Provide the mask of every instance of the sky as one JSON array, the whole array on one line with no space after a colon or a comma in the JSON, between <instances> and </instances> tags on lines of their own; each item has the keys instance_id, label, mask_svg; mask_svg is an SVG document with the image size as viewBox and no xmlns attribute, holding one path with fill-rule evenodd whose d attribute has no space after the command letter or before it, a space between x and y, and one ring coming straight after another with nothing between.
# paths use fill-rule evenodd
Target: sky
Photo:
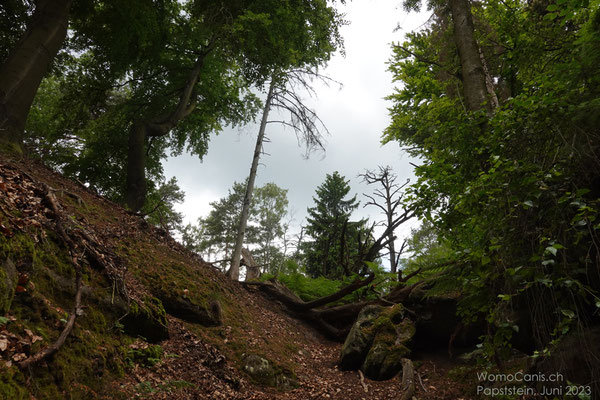
<instances>
[{"instance_id":1,"label":"sky","mask_svg":"<svg viewBox=\"0 0 600 400\"><path fill-rule=\"evenodd\" d=\"M337 5L349 23L340 30L345 42L345 57L337 53L321 72L344 86L315 83L317 97L306 99L328 128L325 152L315 152L307 159L292 130L276 124L269 124L266 133L269 142L264 145L256 180L256 187L271 182L288 190L289 208L293 217L292 231L304 223L307 208L314 206L315 189L323 183L327 175L337 171L350 182L351 195L356 194L361 204L352 219L368 218L372 221L380 221L384 218L375 206L363 207L367 200L362 194L372 192L374 188L363 183L358 175L368 170L377 170L378 166L389 165L398 176L397 182L401 183L414 178L412 160L396 142L381 145L381 136L390 121L387 108L391 105L384 98L393 92L392 76L387 70L386 64L392 53L391 42L402 42L404 33L420 28L427 18L423 14L407 13L402 9L401 0L356 0ZM180 186L186 194L185 201L175 208L184 215L184 223L196 223L198 218L207 215L210 210L210 202L225 197L235 181L242 182L248 176L258 131L258 122L241 128L227 129L211 137L207 154L202 161L197 156L185 155L170 158L164 163L165 177L176 176ZM410 234L410 228L418 225L415 220L399 228L396 233L400 241Z\"/></svg>"}]
</instances>

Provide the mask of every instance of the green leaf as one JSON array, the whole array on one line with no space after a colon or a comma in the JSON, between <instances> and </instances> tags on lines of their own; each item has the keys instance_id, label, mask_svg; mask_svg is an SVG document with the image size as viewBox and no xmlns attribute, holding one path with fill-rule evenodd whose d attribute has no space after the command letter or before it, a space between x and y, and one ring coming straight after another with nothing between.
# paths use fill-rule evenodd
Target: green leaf
<instances>
[{"instance_id":1,"label":"green leaf","mask_svg":"<svg viewBox=\"0 0 600 400\"><path fill-rule=\"evenodd\" d=\"M562 309L560 310L563 315L571 319L574 319L575 317L575 313L573 311L566 309Z\"/></svg>"},{"instance_id":2,"label":"green leaf","mask_svg":"<svg viewBox=\"0 0 600 400\"><path fill-rule=\"evenodd\" d=\"M547 246L545 250L546 253L550 253L554 256L556 256L557 252L557 248L556 248L553 246Z\"/></svg>"}]
</instances>

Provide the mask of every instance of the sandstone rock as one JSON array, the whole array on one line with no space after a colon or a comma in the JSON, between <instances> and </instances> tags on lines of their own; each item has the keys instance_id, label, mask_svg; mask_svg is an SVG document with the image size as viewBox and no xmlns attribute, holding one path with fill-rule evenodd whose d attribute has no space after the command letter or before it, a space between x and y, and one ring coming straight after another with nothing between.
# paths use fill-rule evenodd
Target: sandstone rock
<instances>
[{"instance_id":1,"label":"sandstone rock","mask_svg":"<svg viewBox=\"0 0 600 400\"><path fill-rule=\"evenodd\" d=\"M371 305L363 308L359 314L356 321L352 327L342 347L339 365L340 370L355 370L359 369L369 351L375 337L375 333L370 329L376 319L384 308L376 305Z\"/></svg>"}]
</instances>

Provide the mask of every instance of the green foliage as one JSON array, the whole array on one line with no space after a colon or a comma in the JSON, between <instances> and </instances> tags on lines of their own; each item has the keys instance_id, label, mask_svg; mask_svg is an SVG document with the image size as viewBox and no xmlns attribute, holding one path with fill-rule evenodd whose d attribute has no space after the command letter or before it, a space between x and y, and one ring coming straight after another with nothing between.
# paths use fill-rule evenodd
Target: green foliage
<instances>
[{"instance_id":1,"label":"green foliage","mask_svg":"<svg viewBox=\"0 0 600 400\"><path fill-rule=\"evenodd\" d=\"M287 213L288 202L287 197L287 189L283 189L272 183L267 183L261 187L255 188L250 206L248 223L245 244L251 251L256 263L262 267L264 271L275 273L280 270L284 259L281 244L287 227L283 220ZM235 243L246 187L244 183L235 182L225 198L210 203L212 209L207 217L199 219L197 226L188 225L184 230L182 238L185 246L204 255L209 259L215 256L225 259L230 257Z\"/></svg>"},{"instance_id":2,"label":"green foliage","mask_svg":"<svg viewBox=\"0 0 600 400\"><path fill-rule=\"evenodd\" d=\"M150 345L146 347L129 347L124 357L124 362L129 368L133 368L137 364L148 368L152 367L158 363L163 356L163 348L159 345Z\"/></svg>"},{"instance_id":3,"label":"green foliage","mask_svg":"<svg viewBox=\"0 0 600 400\"><path fill-rule=\"evenodd\" d=\"M459 313L469 321L483 315L491 326L485 342L487 354L505 355L517 325L512 322L511 309L538 310L531 313L538 346L542 348L568 331L570 326L588 324L589 307L597 300L600 287L598 269L600 259L598 213L600 201L598 165L600 72L599 19L598 2L561 1L552 3L495 2L473 4L476 35L500 104L492 116L467 113L462 104L462 83L455 77L460 67L452 39L452 25L443 9L434 7L435 17L427 29L409 35L406 43L395 47L390 69L401 86L390 96L392 121L385 133L384 140L398 140L424 162L416 168L417 182L411 187L411 202L421 216L432 222L438 242L416 249L417 255L409 264L443 265L446 289L463 292Z\"/></svg>"},{"instance_id":4,"label":"green foliage","mask_svg":"<svg viewBox=\"0 0 600 400\"><path fill-rule=\"evenodd\" d=\"M358 253L359 235L363 233L363 240L366 240L365 220L355 222L350 220L351 213L358 207L359 203L356 199L356 195L351 198L346 198L350 191L350 187L344 177L336 171L332 174L327 174L325 181L316 190L316 197L312 197L316 205L308 210L306 232L313 240L302 242L302 249L307 273L314 278L321 276L334 279L338 279L358 271L362 266L353 262Z\"/></svg>"}]
</instances>

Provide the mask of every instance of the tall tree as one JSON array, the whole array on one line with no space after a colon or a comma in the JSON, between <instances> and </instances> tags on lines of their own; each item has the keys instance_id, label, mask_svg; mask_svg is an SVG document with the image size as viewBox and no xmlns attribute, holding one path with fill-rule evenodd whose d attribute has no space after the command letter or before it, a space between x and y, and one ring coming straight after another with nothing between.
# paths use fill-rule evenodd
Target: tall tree
<instances>
[{"instance_id":1,"label":"tall tree","mask_svg":"<svg viewBox=\"0 0 600 400\"><path fill-rule=\"evenodd\" d=\"M316 197L312 197L316 205L308 209L306 234L311 237L311 241L305 240L303 244L307 272L313 277L324 276L331 278L338 278L356 271L359 266L350 265L354 256L358 253L359 234L364 230L364 221L354 222L350 220L351 213L360 205L355 196L347 198L350 192L349 182L336 171L332 174L327 174L325 181L316 190Z\"/></svg>"},{"instance_id":2,"label":"tall tree","mask_svg":"<svg viewBox=\"0 0 600 400\"><path fill-rule=\"evenodd\" d=\"M309 69L295 69L283 73L275 74L271 79L264 107L250 170L239 229L229 275L234 279L238 279L241 250L243 245L249 206L251 199L259 161L262 150L267 124L272 123L279 123L292 128L295 132L300 142L305 143L307 154L314 148L323 148L322 141L322 131L327 132L327 129L314 110L306 106L298 92L299 88L314 94L310 81L315 77L328 82L328 79ZM269 120L269 114L272 108L289 113L290 117L288 121Z\"/></svg>"},{"instance_id":3,"label":"tall tree","mask_svg":"<svg viewBox=\"0 0 600 400\"><path fill-rule=\"evenodd\" d=\"M28 23L26 30L0 66L0 145L2 150L22 153L23 133L28 113L38 88L50 65L62 45L67 33L69 10L71 6L72 0L38 0L36 4L35 10Z\"/></svg>"},{"instance_id":4,"label":"tall tree","mask_svg":"<svg viewBox=\"0 0 600 400\"><path fill-rule=\"evenodd\" d=\"M206 58L214 52L226 57L240 67L245 77L251 82L262 82L271 77L273 71L308 65L319 65L327 61L340 44L338 29L342 21L334 9L322 1L309 0L295 1L267 1L247 0L239 2L228 2L226 9L221 2L194 2L189 10L189 17L201 22L199 27L190 31L198 36L193 47L185 46L182 50L191 51L196 57L189 71L185 73L178 89L175 104L165 108L164 115L156 118L148 114L134 122L130 132L126 192L127 205L134 210L140 209L145 199L146 184L145 175L145 143L150 138L164 137L193 111L202 92L197 86ZM180 39L187 40L187 35Z\"/></svg>"},{"instance_id":5,"label":"tall tree","mask_svg":"<svg viewBox=\"0 0 600 400\"><path fill-rule=\"evenodd\" d=\"M426 262L433 266L446 265L440 279L449 289L461 291L460 313L470 319L484 313L489 324L484 347L490 360L497 362L507 355L519 328L532 327L536 349L552 348L567 332L584 331L595 323L586 304L595 304L600 281L599 274L600 257L597 222L600 198L599 185L598 97L599 93L598 6L576 1L552 3L495 1L464 3L460 1L451 3L452 24L443 23L443 13L422 31L409 34L404 44L395 46L390 68L396 80L403 83L390 98L392 123L386 130L386 138L399 141L423 163L416 168L417 180L409 190L409 198L419 215L431 221L441 245ZM491 112L478 107L490 103L490 81L498 97L498 107ZM470 95L466 87L469 71L475 71L478 94ZM473 60L477 52L482 65L469 68L464 65L467 59ZM466 53L460 47L474 40L479 48ZM522 316L518 318L506 310L517 310ZM597 383L600 370L591 372Z\"/></svg>"}]
</instances>

